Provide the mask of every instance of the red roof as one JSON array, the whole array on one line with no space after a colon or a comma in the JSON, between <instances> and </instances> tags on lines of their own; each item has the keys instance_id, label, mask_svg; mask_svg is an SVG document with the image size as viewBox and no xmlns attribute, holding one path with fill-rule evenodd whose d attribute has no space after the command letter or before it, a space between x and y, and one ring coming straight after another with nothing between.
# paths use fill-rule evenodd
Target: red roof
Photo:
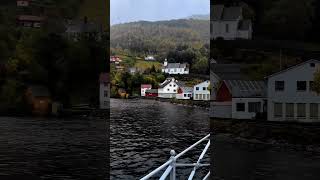
<instances>
[{"instance_id":1,"label":"red roof","mask_svg":"<svg viewBox=\"0 0 320 180\"><path fill-rule=\"evenodd\" d=\"M141 88L152 88L152 85L150 84L141 84Z\"/></svg>"},{"instance_id":2,"label":"red roof","mask_svg":"<svg viewBox=\"0 0 320 180\"><path fill-rule=\"evenodd\" d=\"M46 18L43 17L30 15L21 15L17 17L18 20L23 21L42 21Z\"/></svg>"},{"instance_id":3,"label":"red roof","mask_svg":"<svg viewBox=\"0 0 320 180\"><path fill-rule=\"evenodd\" d=\"M110 81L109 73L101 73L99 78L99 82L102 83L109 83Z\"/></svg>"}]
</instances>

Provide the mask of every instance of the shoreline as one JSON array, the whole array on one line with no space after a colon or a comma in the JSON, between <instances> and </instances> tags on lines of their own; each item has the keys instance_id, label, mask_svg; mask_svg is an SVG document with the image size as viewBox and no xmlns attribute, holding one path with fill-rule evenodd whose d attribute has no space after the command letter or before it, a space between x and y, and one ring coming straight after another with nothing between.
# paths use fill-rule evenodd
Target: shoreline
<instances>
[{"instance_id":1,"label":"shoreline","mask_svg":"<svg viewBox=\"0 0 320 180\"><path fill-rule=\"evenodd\" d=\"M175 105L182 105L186 107L202 108L205 109L210 110L210 102L208 101L197 101L189 100L175 99L167 98L149 97L137 97L133 98L127 98L130 99L139 99L152 100L162 102L168 102ZM126 99L124 98L110 98L113 99Z\"/></svg>"},{"instance_id":2,"label":"shoreline","mask_svg":"<svg viewBox=\"0 0 320 180\"><path fill-rule=\"evenodd\" d=\"M220 137L228 137L233 141L246 144L250 146L261 146L273 148L286 149L290 149L315 153L320 153L320 123L315 127L310 125L302 124L260 122L254 121L241 121L231 120L213 119L211 118L210 132L215 136Z\"/></svg>"}]
</instances>

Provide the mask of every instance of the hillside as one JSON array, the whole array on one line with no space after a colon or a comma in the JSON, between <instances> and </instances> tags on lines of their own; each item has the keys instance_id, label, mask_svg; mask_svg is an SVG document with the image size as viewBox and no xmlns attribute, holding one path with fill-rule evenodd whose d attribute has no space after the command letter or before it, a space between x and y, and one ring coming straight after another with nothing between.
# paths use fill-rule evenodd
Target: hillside
<instances>
[{"instance_id":1,"label":"hillside","mask_svg":"<svg viewBox=\"0 0 320 180\"><path fill-rule=\"evenodd\" d=\"M209 21L204 20L186 19L178 19L180 20L159 21L155 22L151 22L143 21L121 24L111 26L110 35L111 47L115 48L120 47L124 49L128 49L139 52L146 51L156 53L168 51L174 48L180 44L188 44L192 46L196 46L200 44L204 44L209 43L210 35L210 26Z\"/></svg>"},{"instance_id":2,"label":"hillside","mask_svg":"<svg viewBox=\"0 0 320 180\"><path fill-rule=\"evenodd\" d=\"M108 19L109 11L109 3L106 2L108 1L96 0L83 0L82 4L80 6L78 14L78 18L82 19L81 18L85 16L86 16L90 19L98 23L102 23L102 24L105 30L106 29L109 27L109 17Z\"/></svg>"}]
</instances>

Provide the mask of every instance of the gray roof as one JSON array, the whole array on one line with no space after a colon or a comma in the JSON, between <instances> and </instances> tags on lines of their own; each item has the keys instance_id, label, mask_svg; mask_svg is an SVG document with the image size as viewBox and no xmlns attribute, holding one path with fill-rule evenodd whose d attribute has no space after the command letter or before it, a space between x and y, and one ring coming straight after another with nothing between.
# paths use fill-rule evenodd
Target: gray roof
<instances>
[{"instance_id":1,"label":"gray roof","mask_svg":"<svg viewBox=\"0 0 320 180\"><path fill-rule=\"evenodd\" d=\"M163 83L159 85L159 88L163 88L175 79L170 77L166 79Z\"/></svg>"},{"instance_id":2,"label":"gray roof","mask_svg":"<svg viewBox=\"0 0 320 180\"><path fill-rule=\"evenodd\" d=\"M180 87L184 93L192 93L193 91L193 87L189 87L183 86L185 87Z\"/></svg>"},{"instance_id":3,"label":"gray roof","mask_svg":"<svg viewBox=\"0 0 320 180\"><path fill-rule=\"evenodd\" d=\"M168 63L167 67L165 68L187 68L187 63Z\"/></svg>"},{"instance_id":4,"label":"gray roof","mask_svg":"<svg viewBox=\"0 0 320 180\"><path fill-rule=\"evenodd\" d=\"M239 22L238 29L241 30L249 30L252 24L251 20L242 20Z\"/></svg>"},{"instance_id":5,"label":"gray roof","mask_svg":"<svg viewBox=\"0 0 320 180\"><path fill-rule=\"evenodd\" d=\"M232 95L232 97L266 97L266 89L267 91L266 84L262 81L254 81L236 80L225 80L224 82L228 88Z\"/></svg>"},{"instance_id":6,"label":"gray roof","mask_svg":"<svg viewBox=\"0 0 320 180\"><path fill-rule=\"evenodd\" d=\"M29 86L29 87L31 91L33 96L36 97L45 97L50 96L50 92L49 92L48 88L44 87L45 86L36 85L33 85Z\"/></svg>"},{"instance_id":7,"label":"gray roof","mask_svg":"<svg viewBox=\"0 0 320 180\"><path fill-rule=\"evenodd\" d=\"M212 9L212 13L211 20L216 21L222 20L227 21L237 20L242 14L242 7L225 7L222 5L213 5Z\"/></svg>"},{"instance_id":8,"label":"gray roof","mask_svg":"<svg viewBox=\"0 0 320 180\"><path fill-rule=\"evenodd\" d=\"M245 79L245 78L241 71L241 65L239 64L211 64L211 75L212 73L215 74L219 79L224 80L238 80Z\"/></svg>"},{"instance_id":9,"label":"gray roof","mask_svg":"<svg viewBox=\"0 0 320 180\"><path fill-rule=\"evenodd\" d=\"M179 87L185 87L185 85L186 83L182 81L178 81L176 82Z\"/></svg>"},{"instance_id":10,"label":"gray roof","mask_svg":"<svg viewBox=\"0 0 320 180\"><path fill-rule=\"evenodd\" d=\"M300 66L304 64L313 62L314 63L320 63L320 61L316 59L312 59L305 61L301 63L295 65L280 71L272 74L264 78L267 79L274 76L290 70Z\"/></svg>"},{"instance_id":11,"label":"gray roof","mask_svg":"<svg viewBox=\"0 0 320 180\"><path fill-rule=\"evenodd\" d=\"M149 93L158 93L158 89L147 89L146 92Z\"/></svg>"}]
</instances>

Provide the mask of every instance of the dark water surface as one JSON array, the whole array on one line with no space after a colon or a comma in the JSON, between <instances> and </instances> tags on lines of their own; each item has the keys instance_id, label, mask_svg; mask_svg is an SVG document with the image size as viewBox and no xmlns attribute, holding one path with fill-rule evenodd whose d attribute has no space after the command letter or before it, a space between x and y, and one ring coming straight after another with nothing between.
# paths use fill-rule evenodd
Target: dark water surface
<instances>
[{"instance_id":1,"label":"dark water surface","mask_svg":"<svg viewBox=\"0 0 320 180\"><path fill-rule=\"evenodd\" d=\"M209 130L209 112L205 109L181 106L165 102L160 102L152 100L127 100L111 99L111 137L110 141L111 169L111 179L138 179L147 174L168 160L170 156L170 150L173 149L178 153L180 152L208 134ZM185 156L187 158L182 158L180 162L190 162L194 163L200 154L205 143L200 148L193 151ZM185 179L192 170L178 167L177 172L179 175L179 179ZM197 175L203 177L209 169L204 168L202 172L201 169ZM204 162L209 162L209 158L208 154Z\"/></svg>"},{"instance_id":2,"label":"dark water surface","mask_svg":"<svg viewBox=\"0 0 320 180\"><path fill-rule=\"evenodd\" d=\"M271 147L267 145L249 144L243 142L235 141L228 137L219 135L214 137L214 141L212 150L213 155L214 173L214 179L237 180L282 180L286 179L293 180L320 180L320 154L302 151L298 151L291 148L281 148Z\"/></svg>"},{"instance_id":3,"label":"dark water surface","mask_svg":"<svg viewBox=\"0 0 320 180\"><path fill-rule=\"evenodd\" d=\"M106 120L94 118L54 119L28 118L22 118L0 117L0 179L52 179L56 180L83 179L107 179L107 160Z\"/></svg>"}]
</instances>

